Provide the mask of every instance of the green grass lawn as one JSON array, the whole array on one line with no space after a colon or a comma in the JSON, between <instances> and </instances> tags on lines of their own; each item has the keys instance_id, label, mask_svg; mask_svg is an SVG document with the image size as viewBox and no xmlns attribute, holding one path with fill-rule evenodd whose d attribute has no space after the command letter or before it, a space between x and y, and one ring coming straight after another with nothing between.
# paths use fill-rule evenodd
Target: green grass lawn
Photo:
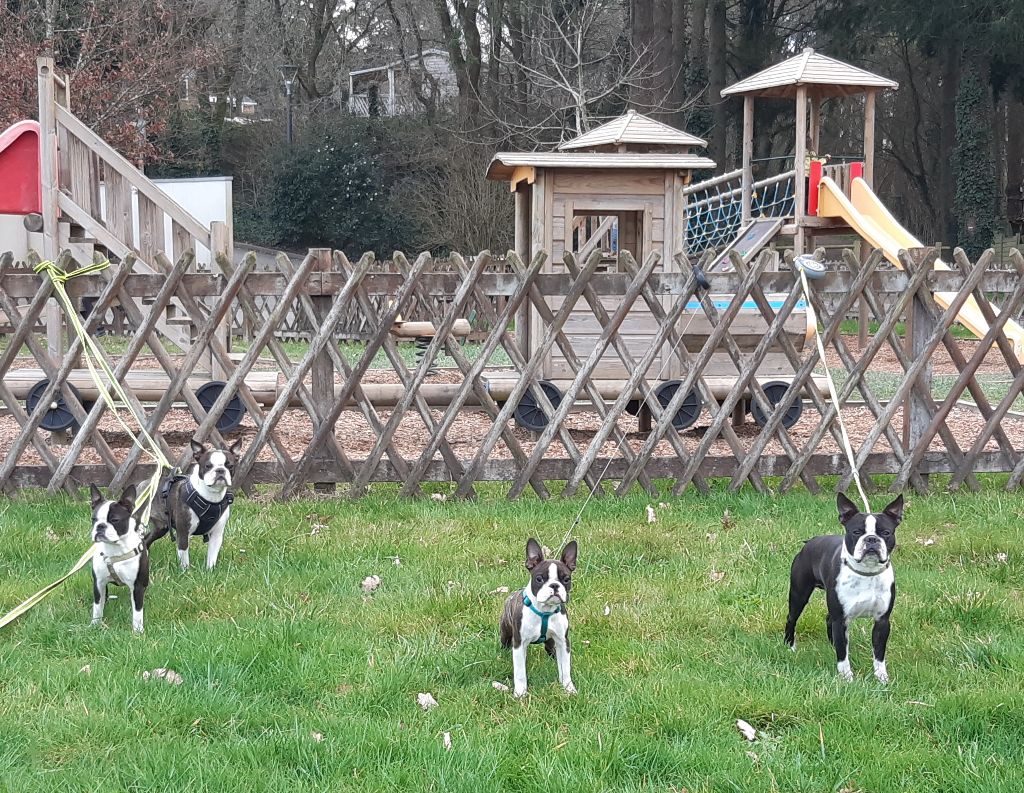
<instances>
[{"instance_id":1,"label":"green grass lawn","mask_svg":"<svg viewBox=\"0 0 1024 793\"><path fill-rule=\"evenodd\" d=\"M798 626L798 652L792 655L781 643L789 563L804 537L837 530L832 496L711 493L672 499L653 525L645 521L645 497L592 500L576 533L581 548L572 604L573 676L580 693L569 698L557 684L555 666L538 647L530 649L530 697L524 702L492 688L492 680L511 684L511 658L496 642L501 586L523 586L522 549L530 534L557 546L583 501L510 503L490 492L474 503L399 500L387 489L355 502L340 499L268 505L238 500L218 570L179 573L170 541L156 545L144 636L132 636L126 596L108 604L105 629L88 627L91 583L84 571L0 637L0 791L268 790L607 791L1019 791L1024 789L1024 601L1022 597L1024 495L1007 495L993 482L983 493L911 497L895 558L899 590L889 654L890 686L872 678L869 622L850 631L854 683L840 683L824 632L822 599L817 594ZM0 502L0 611L64 573L86 545L88 508L56 497ZM142 671L169 666L185 679L180 687L141 678ZM762 732L755 744L744 741L734 725L742 717ZM384 579L376 594L364 596L359 583L373 573ZM427 713L417 707L417 692L431 692L440 705Z\"/></svg>"}]
</instances>

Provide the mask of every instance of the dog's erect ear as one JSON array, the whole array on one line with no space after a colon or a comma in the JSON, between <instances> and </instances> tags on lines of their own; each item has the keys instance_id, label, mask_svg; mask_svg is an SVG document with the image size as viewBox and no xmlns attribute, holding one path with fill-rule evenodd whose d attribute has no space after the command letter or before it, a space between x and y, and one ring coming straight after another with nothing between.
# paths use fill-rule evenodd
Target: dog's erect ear
<instances>
[{"instance_id":1,"label":"dog's erect ear","mask_svg":"<svg viewBox=\"0 0 1024 793\"><path fill-rule=\"evenodd\" d=\"M889 516L898 523L902 520L902 517L904 505L904 499L901 493L897 498L887 505L883 511L885 515Z\"/></svg>"},{"instance_id":2,"label":"dog's erect ear","mask_svg":"<svg viewBox=\"0 0 1024 793\"><path fill-rule=\"evenodd\" d=\"M205 453L205 447L203 443L191 439L190 444L191 448L194 458L198 459L201 455Z\"/></svg>"},{"instance_id":3,"label":"dog's erect ear","mask_svg":"<svg viewBox=\"0 0 1024 793\"><path fill-rule=\"evenodd\" d=\"M543 553L540 544L533 538L529 538L526 547L526 569L531 570L543 561Z\"/></svg>"},{"instance_id":4,"label":"dog's erect ear","mask_svg":"<svg viewBox=\"0 0 1024 793\"><path fill-rule=\"evenodd\" d=\"M230 445L228 451L233 455L238 456L243 442L244 438L240 438Z\"/></svg>"},{"instance_id":5,"label":"dog's erect ear","mask_svg":"<svg viewBox=\"0 0 1024 793\"><path fill-rule=\"evenodd\" d=\"M137 497L137 490L135 484L130 484L123 492L119 503L130 511L132 511Z\"/></svg>"},{"instance_id":6,"label":"dog's erect ear","mask_svg":"<svg viewBox=\"0 0 1024 793\"><path fill-rule=\"evenodd\" d=\"M99 489L95 484L91 484L90 487L91 503L94 508L105 500L104 497Z\"/></svg>"},{"instance_id":7,"label":"dog's erect ear","mask_svg":"<svg viewBox=\"0 0 1024 793\"><path fill-rule=\"evenodd\" d=\"M568 543L562 552L561 561L570 571L570 572L575 570L577 562L577 543L575 540Z\"/></svg>"},{"instance_id":8,"label":"dog's erect ear","mask_svg":"<svg viewBox=\"0 0 1024 793\"><path fill-rule=\"evenodd\" d=\"M839 493L837 497L837 504L840 522L844 525L859 513L859 511L855 504L842 493Z\"/></svg>"}]
</instances>

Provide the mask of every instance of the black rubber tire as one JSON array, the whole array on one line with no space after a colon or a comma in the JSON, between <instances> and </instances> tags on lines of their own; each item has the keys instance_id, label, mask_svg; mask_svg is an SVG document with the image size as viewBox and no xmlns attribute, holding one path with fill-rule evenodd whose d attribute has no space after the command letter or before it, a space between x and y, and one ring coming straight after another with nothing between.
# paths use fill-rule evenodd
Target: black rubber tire
<instances>
[{"instance_id":1,"label":"black rubber tire","mask_svg":"<svg viewBox=\"0 0 1024 793\"><path fill-rule=\"evenodd\" d=\"M562 395L559 389L552 382L545 380L539 380L536 385L531 386L522 397L513 414L515 421L520 427L536 432L542 432L549 423L550 417L546 415L538 403L538 399L532 390L539 385L555 409L561 404Z\"/></svg>"},{"instance_id":2,"label":"black rubber tire","mask_svg":"<svg viewBox=\"0 0 1024 793\"><path fill-rule=\"evenodd\" d=\"M47 411L39 426L46 431L55 432L78 428L78 424L59 391L55 397L51 407ZM49 382L48 378L44 378L33 385L25 399L26 412L30 415L34 412L43 393L47 389ZM68 387L77 399L82 402L80 393L76 387L69 383ZM82 403L84 409L87 413L91 408L93 403Z\"/></svg>"},{"instance_id":3,"label":"black rubber tire","mask_svg":"<svg viewBox=\"0 0 1024 793\"><path fill-rule=\"evenodd\" d=\"M692 425L699 417L703 407L703 401L697 389L692 389L683 401L679 409L672 419L672 425L678 431L684 430ZM655 388L655 396L661 408L665 409L669 404L681 385L681 380L670 380L662 383Z\"/></svg>"},{"instance_id":4,"label":"black rubber tire","mask_svg":"<svg viewBox=\"0 0 1024 793\"><path fill-rule=\"evenodd\" d=\"M772 381L762 384L762 388L773 406L777 405L783 400L791 385L788 381ZM786 411L781 424L787 429L795 425L801 417L803 408L802 399L796 398ZM762 427L767 424L769 416L765 415L756 401L751 400L750 409L752 417L757 425Z\"/></svg>"},{"instance_id":5,"label":"black rubber tire","mask_svg":"<svg viewBox=\"0 0 1024 793\"><path fill-rule=\"evenodd\" d=\"M216 421L216 429L221 433L229 432L235 429L240 425L246 414L246 410L238 394L234 394L225 407L223 411ZM227 384L223 381L209 381L196 390L195 394L202 407L209 412Z\"/></svg>"}]
</instances>

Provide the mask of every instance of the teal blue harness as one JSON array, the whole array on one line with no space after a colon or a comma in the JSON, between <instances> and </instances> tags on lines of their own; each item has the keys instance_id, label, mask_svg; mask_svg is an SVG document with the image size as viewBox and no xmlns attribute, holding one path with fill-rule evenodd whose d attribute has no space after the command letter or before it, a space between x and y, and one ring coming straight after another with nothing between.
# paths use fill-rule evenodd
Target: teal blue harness
<instances>
[{"instance_id":1,"label":"teal blue harness","mask_svg":"<svg viewBox=\"0 0 1024 793\"><path fill-rule=\"evenodd\" d=\"M562 613L564 607L560 606L554 611L548 612L542 611L536 608L525 590L523 592L523 599L524 605L532 611L536 615L541 618L541 626L540 637L531 644L542 644L546 642L547 638L548 623L551 616Z\"/></svg>"}]
</instances>

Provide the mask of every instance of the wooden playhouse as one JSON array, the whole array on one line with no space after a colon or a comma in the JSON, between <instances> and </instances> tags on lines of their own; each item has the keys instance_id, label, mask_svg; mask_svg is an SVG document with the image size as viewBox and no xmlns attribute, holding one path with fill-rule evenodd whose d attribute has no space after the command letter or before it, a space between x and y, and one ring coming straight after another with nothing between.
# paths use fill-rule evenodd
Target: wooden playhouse
<instances>
[{"instance_id":1,"label":"wooden playhouse","mask_svg":"<svg viewBox=\"0 0 1024 793\"><path fill-rule=\"evenodd\" d=\"M515 199L515 248L525 262L542 252L547 254L545 273L566 273L563 255L570 251L582 265L595 249L608 252L606 269L617 269L617 252L628 251L640 263L653 253L660 255L656 273L680 272L686 267L685 250L686 200L684 189L695 171L715 169L715 163L700 153L706 141L629 110L625 115L564 143L552 152L504 152L496 154L487 170L487 179L507 181ZM580 298L563 329L577 356L583 360L592 352L603 329L587 302ZM618 332L637 360L648 349L657 330L657 320L643 300L636 301ZM731 325L731 336L743 350L753 350L768 326L751 300ZM629 373L616 352L608 348L592 374L603 396L614 399ZM705 381L718 399L724 397L734 385L739 371L723 348L704 370ZM712 329L697 299L692 299L681 319L687 351L699 351ZM527 359L538 351L544 334L544 322L535 307L517 319L517 337ZM576 373L555 345L542 363L541 375L560 395ZM672 382L684 375L684 364L673 347L666 342L647 373L650 380ZM763 384L793 375L794 370L782 352L771 352L758 368L757 377ZM799 350L812 333L805 305L801 302L787 320L785 331ZM673 422L680 429L693 423L700 412L700 400L696 395L687 414ZM611 314L621 298L610 296L602 301ZM562 297L545 298L554 312L562 306ZM731 295L712 295L716 305L729 302ZM673 298L661 298L667 310ZM768 296L773 304L782 297ZM508 384L495 384L501 392Z\"/></svg>"}]
</instances>

